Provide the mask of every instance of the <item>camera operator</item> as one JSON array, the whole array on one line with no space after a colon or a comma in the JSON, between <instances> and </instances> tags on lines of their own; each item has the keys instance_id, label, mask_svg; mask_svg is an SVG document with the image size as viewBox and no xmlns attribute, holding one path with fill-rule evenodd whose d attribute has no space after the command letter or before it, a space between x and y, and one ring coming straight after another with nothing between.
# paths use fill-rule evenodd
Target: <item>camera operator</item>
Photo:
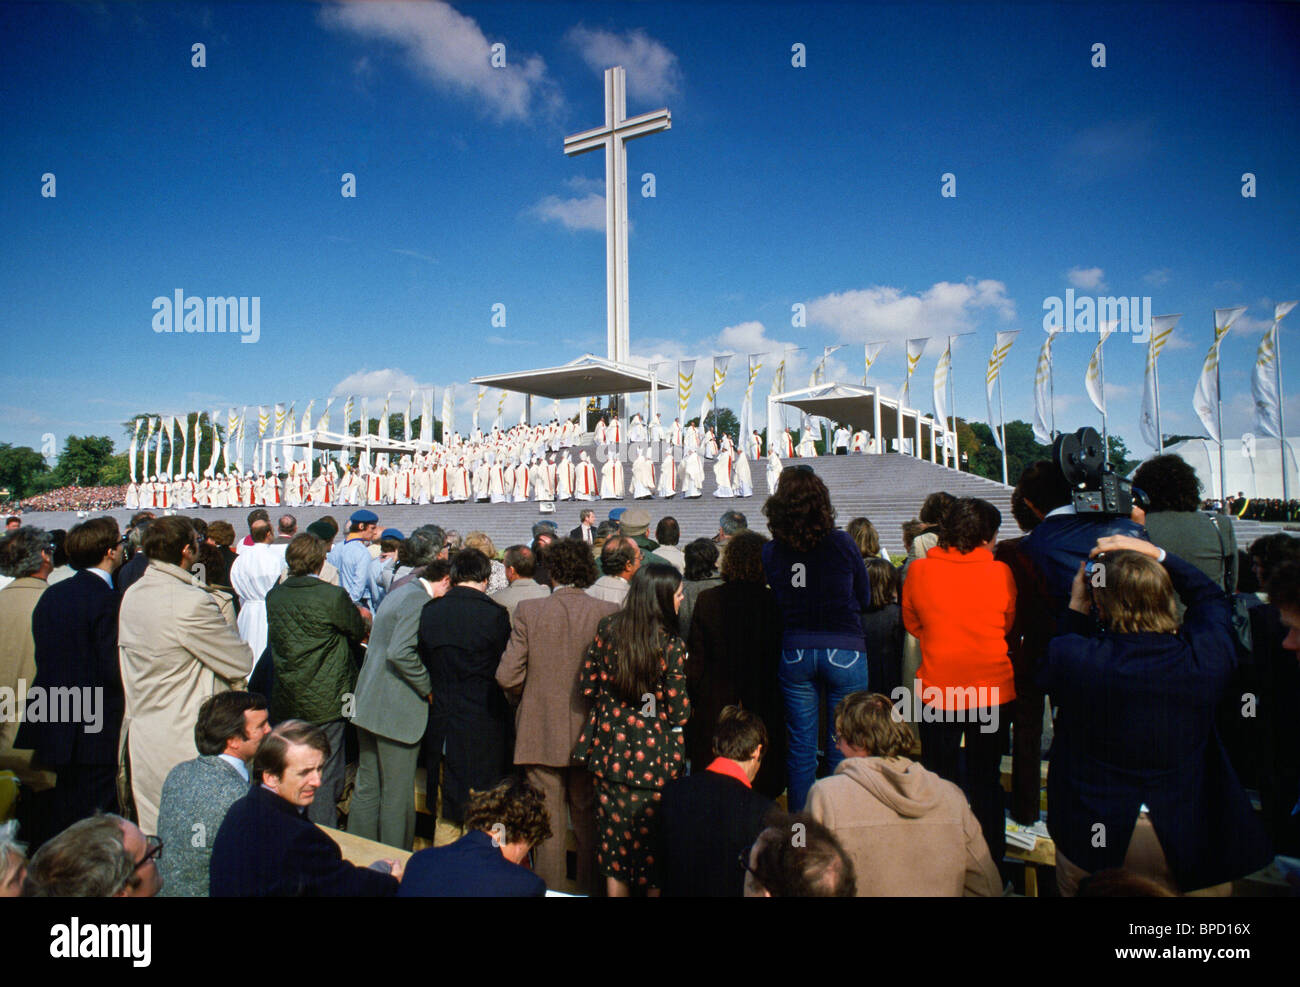
<instances>
[{"instance_id":1,"label":"camera operator","mask_svg":"<svg viewBox=\"0 0 1300 987\"><path fill-rule=\"evenodd\" d=\"M1073 578L1100 536L1124 535L1146 540L1146 531L1133 515L1133 493L1119 480L1101 468L1100 439L1093 429L1082 429L1072 435L1060 435L1055 442L1053 461L1038 461L1025 470L1012 501L1020 504L1018 524L1029 533L1013 545L1000 546L996 557L1010 566L1017 586L1017 615L1009 640L1018 697L1013 722L1012 818L1027 825L1039 819L1044 694L1037 684L1037 668L1057 630L1057 618L1068 606ZM1138 503L1146 502L1139 490Z\"/></svg>"},{"instance_id":2,"label":"camera operator","mask_svg":"<svg viewBox=\"0 0 1300 987\"><path fill-rule=\"evenodd\" d=\"M1062 896L1072 896L1085 874L1120 867L1160 882L1174 892L1228 895L1233 881L1263 867L1273 858L1268 840L1231 765L1216 728L1216 709L1229 688L1237 661L1227 596L1195 567L1140 538L1101 537L1092 551L1095 561L1078 566L1061 628L1039 668L1039 683L1059 708L1048 780L1048 829L1056 845L1057 880ZM1181 628L1177 615L1175 590L1188 607Z\"/></svg>"}]
</instances>

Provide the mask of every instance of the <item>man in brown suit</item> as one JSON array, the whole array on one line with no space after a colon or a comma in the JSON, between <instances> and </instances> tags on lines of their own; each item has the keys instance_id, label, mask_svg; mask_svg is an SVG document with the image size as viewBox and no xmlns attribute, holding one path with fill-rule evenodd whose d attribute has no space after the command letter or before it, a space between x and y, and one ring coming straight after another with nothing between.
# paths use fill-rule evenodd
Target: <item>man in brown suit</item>
<instances>
[{"instance_id":1,"label":"man in brown suit","mask_svg":"<svg viewBox=\"0 0 1300 987\"><path fill-rule=\"evenodd\" d=\"M543 793L550 818L555 821L552 836L536 847L536 871L553 890L566 885L566 809L573 822L577 846L577 886L582 893L592 893L595 837L592 782L587 770L571 766L570 755L589 714L588 703L582 698L579 677L586 651L602 618L617 611L618 605L589 596L584 590L597 578L591 549L580 540L567 539L550 544L546 552L555 591L546 598L519 601L515 609L511 638L495 675L498 683L512 699L517 698L515 764L523 768L528 781Z\"/></svg>"}]
</instances>

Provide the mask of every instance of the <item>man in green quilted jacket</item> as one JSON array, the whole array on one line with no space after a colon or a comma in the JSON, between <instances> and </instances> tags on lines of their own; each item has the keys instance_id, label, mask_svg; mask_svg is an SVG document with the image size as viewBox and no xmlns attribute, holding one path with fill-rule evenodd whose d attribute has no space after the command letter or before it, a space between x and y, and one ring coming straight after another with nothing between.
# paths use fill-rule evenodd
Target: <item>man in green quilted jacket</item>
<instances>
[{"instance_id":1,"label":"man in green quilted jacket","mask_svg":"<svg viewBox=\"0 0 1300 987\"><path fill-rule=\"evenodd\" d=\"M312 822L337 827L337 806L345 781L344 727L361 662L361 645L369 630L358 609L347 592L318 578L329 546L314 534L297 534L285 551L289 577L270 591L266 598L269 642L273 658L274 679L271 691L270 716L273 723L300 718L324 729L332 752L323 766L320 788L307 813Z\"/></svg>"}]
</instances>

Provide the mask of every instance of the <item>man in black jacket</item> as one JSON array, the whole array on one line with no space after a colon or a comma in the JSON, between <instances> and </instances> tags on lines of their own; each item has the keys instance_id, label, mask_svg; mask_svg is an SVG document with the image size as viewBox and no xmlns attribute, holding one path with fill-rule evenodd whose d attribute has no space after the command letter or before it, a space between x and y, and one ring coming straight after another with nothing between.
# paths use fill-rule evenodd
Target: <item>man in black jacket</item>
<instances>
[{"instance_id":1,"label":"man in black jacket","mask_svg":"<svg viewBox=\"0 0 1300 987\"><path fill-rule=\"evenodd\" d=\"M331 749L323 730L301 720L289 720L276 727L261 743L254 760L254 784L248 795L232 804L215 837L210 863L210 896L215 897L378 897L395 895L404 872L398 860L379 861L365 869L345 861L337 844L304 815L321 783L321 768Z\"/></svg>"},{"instance_id":2,"label":"man in black jacket","mask_svg":"<svg viewBox=\"0 0 1300 987\"><path fill-rule=\"evenodd\" d=\"M64 544L76 574L46 589L32 613L32 627L37 673L28 698L27 714L19 732L17 746L33 749L40 764L57 772L48 836L98 811L117 811L116 776L124 700L117 645L118 597L113 585L113 574L120 567L124 552L116 520L110 517L98 517L73 527Z\"/></svg>"},{"instance_id":3,"label":"man in black jacket","mask_svg":"<svg viewBox=\"0 0 1300 987\"><path fill-rule=\"evenodd\" d=\"M492 567L485 554L475 549L462 549L451 562L451 589L442 597L428 602L421 613L417 650L430 674L432 699L425 751L430 790L443 765L441 817L461 826L470 790L487 790L513 771L514 721L510 707L496 679L496 670L512 633L508 610L485 594Z\"/></svg>"},{"instance_id":4,"label":"man in black jacket","mask_svg":"<svg viewBox=\"0 0 1300 987\"><path fill-rule=\"evenodd\" d=\"M743 895L745 870L739 861L764 828L764 819L774 806L770 800L752 789L769 738L761 717L734 705L722 709L714 735L715 758L704 770L673 781L663 788L660 816L659 847L663 878L662 895L672 897L739 897Z\"/></svg>"}]
</instances>

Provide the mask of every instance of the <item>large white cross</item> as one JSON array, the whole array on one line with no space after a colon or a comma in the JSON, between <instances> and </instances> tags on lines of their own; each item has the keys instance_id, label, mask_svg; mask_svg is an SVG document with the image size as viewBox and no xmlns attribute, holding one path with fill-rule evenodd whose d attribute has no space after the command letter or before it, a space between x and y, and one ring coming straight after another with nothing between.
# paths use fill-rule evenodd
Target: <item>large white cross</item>
<instances>
[{"instance_id":1,"label":"large white cross","mask_svg":"<svg viewBox=\"0 0 1300 987\"><path fill-rule=\"evenodd\" d=\"M605 120L604 125L564 138L565 155L573 156L602 148L606 151L607 294L607 349L609 359L625 363L629 357L628 230L626 140L670 129L672 117L666 108L630 118L626 118L626 82L623 66L605 69Z\"/></svg>"}]
</instances>

